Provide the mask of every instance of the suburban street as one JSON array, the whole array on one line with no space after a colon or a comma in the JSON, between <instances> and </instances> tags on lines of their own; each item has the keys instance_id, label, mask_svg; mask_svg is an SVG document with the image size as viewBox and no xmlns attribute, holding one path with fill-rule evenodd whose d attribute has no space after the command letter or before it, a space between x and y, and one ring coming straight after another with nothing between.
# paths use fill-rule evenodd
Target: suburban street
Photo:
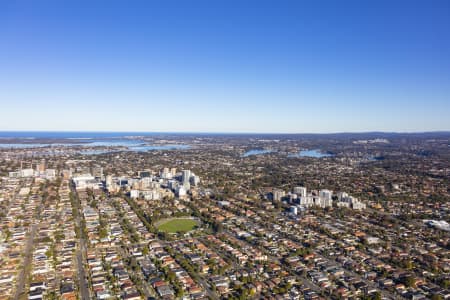
<instances>
[{"instance_id":1,"label":"suburban street","mask_svg":"<svg viewBox=\"0 0 450 300\"><path fill-rule=\"evenodd\" d=\"M19 299L20 295L21 295L26 292L25 291L25 285L30 265L31 267L32 257L32 251L37 228L37 224L32 224L31 227L30 233L27 240L24 253L24 258L22 267L18 276L16 289L15 294L13 299Z\"/></svg>"},{"instance_id":2,"label":"suburban street","mask_svg":"<svg viewBox=\"0 0 450 300\"><path fill-rule=\"evenodd\" d=\"M79 229L79 234L77 246L76 251L76 256L78 277L79 281L78 282L80 291L80 295L83 300L91 299L91 296L88 283L87 275L85 270L84 263L86 260L86 241L83 236L83 230L81 227L82 225L79 208L79 201L78 197L75 197L75 203L77 204L75 208L76 214L75 212L74 220L76 225ZM77 195L75 189L71 188L73 195Z\"/></svg>"},{"instance_id":3,"label":"suburban street","mask_svg":"<svg viewBox=\"0 0 450 300\"><path fill-rule=\"evenodd\" d=\"M25 288L27 276L30 269L29 269L32 264L32 252L37 229L39 224L39 217L42 211L44 198L38 197L40 202L35 212L34 217L34 222L31 226L25 248L23 264L17 279L17 283L15 292L14 299L18 299L25 291Z\"/></svg>"}]
</instances>

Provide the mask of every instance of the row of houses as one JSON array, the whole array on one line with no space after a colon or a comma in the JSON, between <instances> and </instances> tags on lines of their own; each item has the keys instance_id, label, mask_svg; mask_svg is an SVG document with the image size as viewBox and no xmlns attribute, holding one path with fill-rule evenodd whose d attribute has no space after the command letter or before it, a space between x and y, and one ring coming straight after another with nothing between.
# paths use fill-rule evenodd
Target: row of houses
<instances>
[{"instance_id":1,"label":"row of houses","mask_svg":"<svg viewBox=\"0 0 450 300\"><path fill-rule=\"evenodd\" d=\"M0 237L0 263L2 267L0 269L0 299L9 299L9 295L15 295L18 277L24 262L24 256L23 256L31 227L29 220L32 220L32 213L38 207L40 200L38 196L39 188L37 184L33 184L33 180L29 178L18 179L16 178L2 178L1 185L1 202L2 210L6 213L0 219L1 234Z\"/></svg>"},{"instance_id":2,"label":"row of houses","mask_svg":"<svg viewBox=\"0 0 450 300\"><path fill-rule=\"evenodd\" d=\"M37 233L34 243L31 278L28 294L28 299L37 299L48 298L52 296L65 300L76 300L78 295L76 284L77 280L75 255L76 243L75 231L72 214L71 204L69 196L69 182L66 180L61 182L61 186L53 186L46 191L47 196L44 200L44 207L40 216Z\"/></svg>"},{"instance_id":3,"label":"row of houses","mask_svg":"<svg viewBox=\"0 0 450 300\"><path fill-rule=\"evenodd\" d=\"M140 293L132 280L130 275L123 260L123 255L119 252L120 242L123 236L123 232L115 210L112 206L102 201L98 206L98 208L89 206L88 201L90 197L96 197L83 192L78 192L83 208L83 214L86 226L86 231L89 241L86 259L86 267L88 274L91 292L96 299L108 299L112 297L118 297L129 300L142 299ZM108 220L106 224L103 219L107 216Z\"/></svg>"}]
</instances>

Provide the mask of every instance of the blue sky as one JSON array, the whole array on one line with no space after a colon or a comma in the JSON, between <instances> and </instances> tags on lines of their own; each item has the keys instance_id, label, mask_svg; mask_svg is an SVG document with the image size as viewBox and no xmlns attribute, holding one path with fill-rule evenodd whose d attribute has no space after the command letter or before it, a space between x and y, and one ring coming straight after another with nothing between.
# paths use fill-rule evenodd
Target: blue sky
<instances>
[{"instance_id":1,"label":"blue sky","mask_svg":"<svg viewBox=\"0 0 450 300\"><path fill-rule=\"evenodd\" d=\"M419 131L450 130L450 1L440 1L224 1L44 1L0 1L0 130L178 131L199 132L283 132L287 133L361 131Z\"/></svg>"}]
</instances>

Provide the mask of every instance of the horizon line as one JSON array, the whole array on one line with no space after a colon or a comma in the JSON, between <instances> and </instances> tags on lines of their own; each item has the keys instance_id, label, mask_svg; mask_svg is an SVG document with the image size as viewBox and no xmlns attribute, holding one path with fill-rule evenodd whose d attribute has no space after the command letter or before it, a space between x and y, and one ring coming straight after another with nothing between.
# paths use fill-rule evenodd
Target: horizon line
<instances>
[{"instance_id":1,"label":"horizon line","mask_svg":"<svg viewBox=\"0 0 450 300\"><path fill-rule=\"evenodd\" d=\"M450 135L450 130L437 130L415 131L348 131L326 132L263 132L231 131L228 132L224 131L145 131L139 130L135 131L109 130L1 130L0 128L0 133L62 133L132 133L141 133L146 134L150 133L159 134L238 134L249 135L253 134L272 135L278 134L279 135L322 135L345 134L416 134L439 133L449 133Z\"/></svg>"}]
</instances>

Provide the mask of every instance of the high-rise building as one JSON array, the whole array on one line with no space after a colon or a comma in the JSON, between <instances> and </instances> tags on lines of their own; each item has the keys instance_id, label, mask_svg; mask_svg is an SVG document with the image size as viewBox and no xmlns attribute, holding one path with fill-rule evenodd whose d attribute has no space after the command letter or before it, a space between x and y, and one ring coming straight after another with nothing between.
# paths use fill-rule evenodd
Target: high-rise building
<instances>
[{"instance_id":1,"label":"high-rise building","mask_svg":"<svg viewBox=\"0 0 450 300\"><path fill-rule=\"evenodd\" d=\"M309 207L313 205L314 204L313 199L313 197L311 196L308 196L304 197L299 197L299 204L305 207Z\"/></svg>"},{"instance_id":2,"label":"high-rise building","mask_svg":"<svg viewBox=\"0 0 450 300\"><path fill-rule=\"evenodd\" d=\"M186 196L187 194L186 190L183 186L179 186L178 188L177 186L176 192L177 196L181 198Z\"/></svg>"},{"instance_id":3,"label":"high-rise building","mask_svg":"<svg viewBox=\"0 0 450 300\"><path fill-rule=\"evenodd\" d=\"M135 199L137 199L139 196L139 190L134 190L134 189L130 191L130 198Z\"/></svg>"},{"instance_id":4,"label":"high-rise building","mask_svg":"<svg viewBox=\"0 0 450 300\"><path fill-rule=\"evenodd\" d=\"M107 187L111 186L113 182L112 177L113 176L110 175L106 176L106 185Z\"/></svg>"},{"instance_id":5,"label":"high-rise building","mask_svg":"<svg viewBox=\"0 0 450 300\"><path fill-rule=\"evenodd\" d=\"M191 171L189 170L183 170L182 173L182 182L184 186L184 184L188 184L190 183Z\"/></svg>"},{"instance_id":6,"label":"high-rise building","mask_svg":"<svg viewBox=\"0 0 450 300\"><path fill-rule=\"evenodd\" d=\"M275 189L274 189L272 193L273 195L273 200L276 201L281 201L281 199L285 196L285 192L283 190Z\"/></svg>"},{"instance_id":7,"label":"high-rise building","mask_svg":"<svg viewBox=\"0 0 450 300\"><path fill-rule=\"evenodd\" d=\"M348 194L345 192L340 192L337 194L338 198L339 201L343 201L344 199L348 197Z\"/></svg>"},{"instance_id":8,"label":"high-rise building","mask_svg":"<svg viewBox=\"0 0 450 300\"><path fill-rule=\"evenodd\" d=\"M293 192L299 196L302 197L306 197L307 193L307 191L306 187L294 187Z\"/></svg>"},{"instance_id":9,"label":"high-rise building","mask_svg":"<svg viewBox=\"0 0 450 300\"><path fill-rule=\"evenodd\" d=\"M93 167L92 170L92 175L95 177L99 178L103 178L103 167Z\"/></svg>"},{"instance_id":10,"label":"high-rise building","mask_svg":"<svg viewBox=\"0 0 450 300\"><path fill-rule=\"evenodd\" d=\"M191 176L190 179L190 184L193 186L197 186L200 182L200 180L199 176Z\"/></svg>"},{"instance_id":11,"label":"high-rise building","mask_svg":"<svg viewBox=\"0 0 450 300\"><path fill-rule=\"evenodd\" d=\"M171 179L173 176L170 170L168 169L170 168L164 168L160 173L160 177L164 179Z\"/></svg>"},{"instance_id":12,"label":"high-rise building","mask_svg":"<svg viewBox=\"0 0 450 300\"><path fill-rule=\"evenodd\" d=\"M320 190L319 195L321 199L326 200L328 201L332 199L332 192L330 190L324 189L322 190Z\"/></svg>"},{"instance_id":13,"label":"high-rise building","mask_svg":"<svg viewBox=\"0 0 450 300\"><path fill-rule=\"evenodd\" d=\"M31 167L30 169L24 169L20 170L20 176L23 177L30 177L34 176L34 171Z\"/></svg>"},{"instance_id":14,"label":"high-rise building","mask_svg":"<svg viewBox=\"0 0 450 300\"><path fill-rule=\"evenodd\" d=\"M152 182L152 178L150 177L143 177L140 181L140 187L141 189L145 189L150 187Z\"/></svg>"}]
</instances>

